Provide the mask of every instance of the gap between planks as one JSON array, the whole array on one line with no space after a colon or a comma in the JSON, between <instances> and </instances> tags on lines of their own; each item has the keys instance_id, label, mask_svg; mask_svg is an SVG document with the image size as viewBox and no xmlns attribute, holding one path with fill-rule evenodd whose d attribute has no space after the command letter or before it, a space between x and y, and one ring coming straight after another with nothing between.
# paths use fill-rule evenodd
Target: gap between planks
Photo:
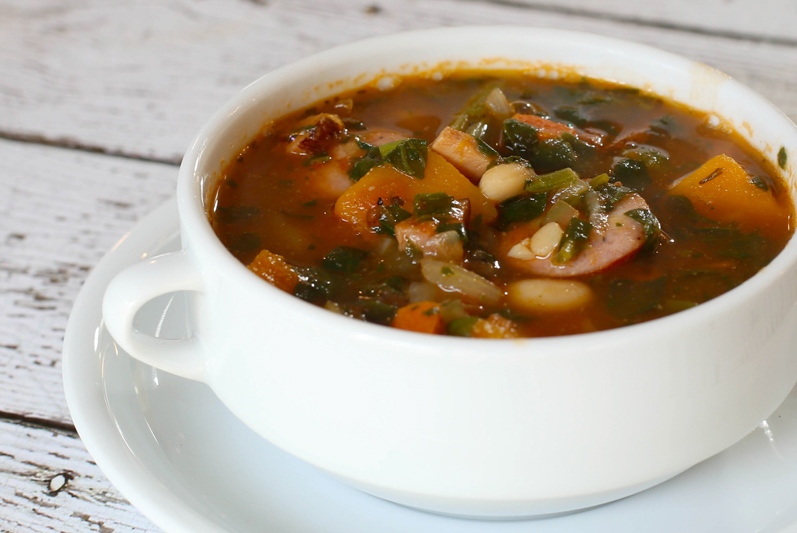
<instances>
[{"instance_id":1,"label":"gap between planks","mask_svg":"<svg viewBox=\"0 0 797 533\"><path fill-rule=\"evenodd\" d=\"M77 436L78 434L76 428L72 423L32 416L0 410L0 422L7 422L11 424L42 429L53 430Z\"/></svg>"},{"instance_id":2,"label":"gap between planks","mask_svg":"<svg viewBox=\"0 0 797 533\"><path fill-rule=\"evenodd\" d=\"M42 135L28 134L0 131L0 139L8 141L34 145L53 147L79 151L87 153L116 157L137 161L157 163L174 166L179 166L182 159L181 157L169 158L163 158L141 155L114 150L111 150L102 146L83 143L79 141L66 138L48 138Z\"/></svg>"}]
</instances>

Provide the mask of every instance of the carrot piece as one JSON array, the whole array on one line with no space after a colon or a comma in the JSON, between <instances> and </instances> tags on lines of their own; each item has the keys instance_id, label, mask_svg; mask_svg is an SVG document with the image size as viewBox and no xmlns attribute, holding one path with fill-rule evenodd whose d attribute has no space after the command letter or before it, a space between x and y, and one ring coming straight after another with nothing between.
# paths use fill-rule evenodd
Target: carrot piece
<instances>
[{"instance_id":1,"label":"carrot piece","mask_svg":"<svg viewBox=\"0 0 797 533\"><path fill-rule=\"evenodd\" d=\"M445 328L443 320L439 313L439 304L432 301L425 301L406 305L398 310L392 324L395 328L418 332L426 333L441 334L445 332Z\"/></svg>"},{"instance_id":2,"label":"carrot piece","mask_svg":"<svg viewBox=\"0 0 797 533\"><path fill-rule=\"evenodd\" d=\"M429 147L444 157L469 179L474 183L478 183L484 173L492 162L497 159L497 155L489 155L485 153L474 136L447 126L440 133Z\"/></svg>"},{"instance_id":3,"label":"carrot piece","mask_svg":"<svg viewBox=\"0 0 797 533\"><path fill-rule=\"evenodd\" d=\"M273 285L282 290L289 293L293 292L299 280L298 274L291 265L286 262L282 256L270 252L264 249L260 251L253 261L248 266L249 269Z\"/></svg>"},{"instance_id":4,"label":"carrot piece","mask_svg":"<svg viewBox=\"0 0 797 533\"><path fill-rule=\"evenodd\" d=\"M602 138L598 135L576 130L576 129L565 124L547 119L536 115L524 114L515 114L511 118L530 125L537 130L537 135L540 140L545 140L559 138L564 134L568 133L584 141L597 145L602 145Z\"/></svg>"},{"instance_id":5,"label":"carrot piece","mask_svg":"<svg viewBox=\"0 0 797 533\"><path fill-rule=\"evenodd\" d=\"M669 190L669 194L686 196L692 203L696 211L704 217L723 223L737 222L740 230L744 232L760 230L765 236L777 232L789 215L788 208L777 200L770 188L757 186L744 169L732 158L723 154L714 157L690 174L675 183Z\"/></svg>"},{"instance_id":6,"label":"carrot piece","mask_svg":"<svg viewBox=\"0 0 797 533\"><path fill-rule=\"evenodd\" d=\"M519 336L517 332L517 326L515 322L496 313L489 315L486 319L478 319L471 330L471 337L484 338L516 338Z\"/></svg>"},{"instance_id":7,"label":"carrot piece","mask_svg":"<svg viewBox=\"0 0 797 533\"><path fill-rule=\"evenodd\" d=\"M470 220L480 216L484 223L491 223L498 215L493 203L484 196L479 188L473 184L449 162L439 154L430 150L427 155L427 161L423 179L416 179L388 165L375 167L345 191L338 199L334 207L334 212L339 218L355 227L360 234L374 233L373 212L382 203L390 204L394 198L399 198L407 210L411 211L415 196L420 193L444 192L458 200L469 199L471 209Z\"/></svg>"}]
</instances>

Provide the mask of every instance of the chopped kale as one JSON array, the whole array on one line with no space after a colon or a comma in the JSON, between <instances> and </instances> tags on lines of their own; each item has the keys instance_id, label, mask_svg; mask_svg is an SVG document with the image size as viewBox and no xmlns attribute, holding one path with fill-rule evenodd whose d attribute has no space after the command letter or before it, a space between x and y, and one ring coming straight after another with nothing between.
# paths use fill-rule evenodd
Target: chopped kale
<instances>
[{"instance_id":1,"label":"chopped kale","mask_svg":"<svg viewBox=\"0 0 797 533\"><path fill-rule=\"evenodd\" d=\"M547 201L547 195L543 193L535 194L523 194L508 199L498 204L499 224L503 229L515 222L526 222L534 219L542 215L545 209Z\"/></svg>"},{"instance_id":2,"label":"chopped kale","mask_svg":"<svg viewBox=\"0 0 797 533\"><path fill-rule=\"evenodd\" d=\"M572 259L580 253L585 246L593 227L591 223L574 216L570 221L565 229L559 244L554 260L555 263L562 264Z\"/></svg>"},{"instance_id":3,"label":"chopped kale","mask_svg":"<svg viewBox=\"0 0 797 533\"><path fill-rule=\"evenodd\" d=\"M360 249L347 246L337 246L323 258L322 263L323 268L329 271L343 273L353 273L357 271L368 254L368 252Z\"/></svg>"}]
</instances>

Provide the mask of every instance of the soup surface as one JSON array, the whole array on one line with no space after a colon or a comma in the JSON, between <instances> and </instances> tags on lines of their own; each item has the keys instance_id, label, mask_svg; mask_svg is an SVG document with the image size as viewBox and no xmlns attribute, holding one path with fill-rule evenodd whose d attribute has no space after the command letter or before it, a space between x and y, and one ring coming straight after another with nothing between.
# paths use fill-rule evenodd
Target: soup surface
<instances>
[{"instance_id":1,"label":"soup surface","mask_svg":"<svg viewBox=\"0 0 797 533\"><path fill-rule=\"evenodd\" d=\"M372 86L343 94L274 121L228 165L217 185L210 221L219 238L234 255L264 279L306 301L354 318L418 332L496 338L563 335L607 329L653 319L696 306L737 286L770 262L791 235L792 206L776 170L715 118L636 90L585 80L570 84L522 76L470 72L440 80L407 78L386 91Z\"/></svg>"}]
</instances>

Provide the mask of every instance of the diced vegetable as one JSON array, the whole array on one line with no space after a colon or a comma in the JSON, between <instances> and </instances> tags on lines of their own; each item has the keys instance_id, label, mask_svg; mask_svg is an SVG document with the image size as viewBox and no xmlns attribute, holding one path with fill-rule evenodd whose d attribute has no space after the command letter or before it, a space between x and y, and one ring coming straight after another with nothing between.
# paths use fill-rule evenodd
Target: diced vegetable
<instances>
[{"instance_id":1,"label":"diced vegetable","mask_svg":"<svg viewBox=\"0 0 797 533\"><path fill-rule=\"evenodd\" d=\"M253 261L247 267L253 272L283 291L293 293L294 289L299 281L299 276L292 266L286 262L282 256L270 252L264 249L260 251Z\"/></svg>"},{"instance_id":2,"label":"diced vegetable","mask_svg":"<svg viewBox=\"0 0 797 533\"><path fill-rule=\"evenodd\" d=\"M503 119L514 113L512 107L504 93L499 87L495 87L487 96L485 100L485 106L492 114L498 118Z\"/></svg>"},{"instance_id":3,"label":"diced vegetable","mask_svg":"<svg viewBox=\"0 0 797 533\"><path fill-rule=\"evenodd\" d=\"M572 218L577 217L579 214L578 210L564 200L557 200L545 214L543 220L543 224L547 224L555 221L560 227L566 226Z\"/></svg>"},{"instance_id":4,"label":"diced vegetable","mask_svg":"<svg viewBox=\"0 0 797 533\"><path fill-rule=\"evenodd\" d=\"M431 259L423 258L421 262L421 271L424 279L439 286L443 290L447 292L455 292L473 302L493 305L499 302L503 293L497 286L488 280L460 266Z\"/></svg>"},{"instance_id":5,"label":"diced vegetable","mask_svg":"<svg viewBox=\"0 0 797 533\"><path fill-rule=\"evenodd\" d=\"M450 127L445 127L433 142L429 148L441 155L452 164L469 179L473 182L477 183L487 169L498 157L498 153L482 141L469 134Z\"/></svg>"},{"instance_id":6,"label":"diced vegetable","mask_svg":"<svg viewBox=\"0 0 797 533\"><path fill-rule=\"evenodd\" d=\"M525 185L525 190L529 192L546 192L565 187L576 181L580 181L578 174L569 167L546 174L538 175L531 180Z\"/></svg>"},{"instance_id":7,"label":"diced vegetable","mask_svg":"<svg viewBox=\"0 0 797 533\"><path fill-rule=\"evenodd\" d=\"M412 304L399 308L392 322L393 327L410 331L425 333L441 334L445 332L445 325L439 311L439 303L432 301L425 301Z\"/></svg>"},{"instance_id":8,"label":"diced vegetable","mask_svg":"<svg viewBox=\"0 0 797 533\"><path fill-rule=\"evenodd\" d=\"M376 167L342 194L335 203L334 212L337 217L353 226L361 233L375 233L380 224L375 220L376 209L385 203L390 204L397 198L405 205L411 205L417 194L443 191L459 200L468 199L471 208L470 221L479 216L484 223L490 223L496 219L497 211L493 203L483 196L482 192L441 156L430 150L423 180L415 179L389 166Z\"/></svg>"},{"instance_id":9,"label":"diced vegetable","mask_svg":"<svg viewBox=\"0 0 797 533\"><path fill-rule=\"evenodd\" d=\"M448 324L447 331L448 334L454 336L471 337L474 327L479 319L478 317L466 316L464 317L460 317L453 320Z\"/></svg>"},{"instance_id":10,"label":"diced vegetable","mask_svg":"<svg viewBox=\"0 0 797 533\"><path fill-rule=\"evenodd\" d=\"M712 220L724 223L736 222L743 232L761 231L765 236L772 233L778 221L788 215L783 204L777 202L772 190L764 190L756 185L744 169L732 158L723 154L714 157L690 174L677 181L669 190L669 194L685 196L691 201L696 211L701 215Z\"/></svg>"}]
</instances>

